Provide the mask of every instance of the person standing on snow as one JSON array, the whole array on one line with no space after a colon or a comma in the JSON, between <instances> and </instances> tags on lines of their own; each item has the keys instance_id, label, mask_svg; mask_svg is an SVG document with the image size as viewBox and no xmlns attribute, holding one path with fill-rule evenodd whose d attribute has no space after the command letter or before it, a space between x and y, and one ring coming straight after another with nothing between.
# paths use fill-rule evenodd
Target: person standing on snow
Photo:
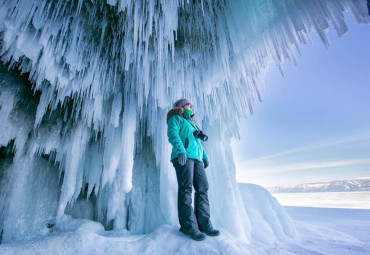
<instances>
[{"instance_id":1,"label":"person standing on snow","mask_svg":"<svg viewBox=\"0 0 370 255\"><path fill-rule=\"evenodd\" d=\"M206 141L208 138L196 125L193 121L194 116L191 103L186 99L180 99L174 103L173 108L167 113L167 123L168 127L167 134L169 142L173 146L171 156L171 161L176 171L178 186L178 215L180 226L180 231L184 234L195 240L200 241L205 239L205 234L212 236L217 236L221 233L217 230L213 229L210 219L210 214L208 196L208 183L205 171L204 169L208 167L209 163L206 153L201 143L201 140ZM192 188L194 184L195 192L194 211L192 207Z\"/></svg>"}]
</instances>

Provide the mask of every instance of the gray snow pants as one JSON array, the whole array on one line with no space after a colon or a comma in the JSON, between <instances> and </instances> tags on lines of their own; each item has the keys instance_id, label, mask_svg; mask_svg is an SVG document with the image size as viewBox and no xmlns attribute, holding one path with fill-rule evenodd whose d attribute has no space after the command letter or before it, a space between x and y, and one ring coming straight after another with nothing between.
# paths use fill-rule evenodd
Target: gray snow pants
<instances>
[{"instance_id":1,"label":"gray snow pants","mask_svg":"<svg viewBox=\"0 0 370 255\"><path fill-rule=\"evenodd\" d=\"M210 219L210 214L208 196L208 182L204 168L204 163L196 160L188 158L185 165L181 166L178 161L178 157L171 161L175 168L178 182L178 215L180 226L181 226L180 231L185 232L193 232L198 230L203 230L212 229L212 225ZM193 184L195 189L194 206L194 211L192 207L192 190Z\"/></svg>"}]
</instances>

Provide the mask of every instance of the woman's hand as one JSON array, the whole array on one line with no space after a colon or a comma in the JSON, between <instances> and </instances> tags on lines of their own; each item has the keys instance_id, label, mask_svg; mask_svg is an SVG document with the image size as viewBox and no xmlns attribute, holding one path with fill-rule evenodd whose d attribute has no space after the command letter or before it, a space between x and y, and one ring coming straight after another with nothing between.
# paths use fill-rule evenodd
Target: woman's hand
<instances>
[{"instance_id":1,"label":"woman's hand","mask_svg":"<svg viewBox=\"0 0 370 255\"><path fill-rule=\"evenodd\" d=\"M209 162L207 158L205 158L204 160L203 158L204 168L207 168L209 164Z\"/></svg>"},{"instance_id":2,"label":"woman's hand","mask_svg":"<svg viewBox=\"0 0 370 255\"><path fill-rule=\"evenodd\" d=\"M178 160L180 165L182 165L182 166L186 164L187 158L187 157L186 153L180 153L178 156Z\"/></svg>"}]
</instances>

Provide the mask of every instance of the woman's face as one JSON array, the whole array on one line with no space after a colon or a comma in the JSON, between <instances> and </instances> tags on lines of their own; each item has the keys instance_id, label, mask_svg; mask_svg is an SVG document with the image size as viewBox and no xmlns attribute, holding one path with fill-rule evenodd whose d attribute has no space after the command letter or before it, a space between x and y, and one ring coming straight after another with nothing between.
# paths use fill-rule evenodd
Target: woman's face
<instances>
[{"instance_id":1,"label":"woman's face","mask_svg":"<svg viewBox=\"0 0 370 255\"><path fill-rule=\"evenodd\" d=\"M192 106L189 102L188 104L184 105L184 108L190 110L192 110Z\"/></svg>"}]
</instances>

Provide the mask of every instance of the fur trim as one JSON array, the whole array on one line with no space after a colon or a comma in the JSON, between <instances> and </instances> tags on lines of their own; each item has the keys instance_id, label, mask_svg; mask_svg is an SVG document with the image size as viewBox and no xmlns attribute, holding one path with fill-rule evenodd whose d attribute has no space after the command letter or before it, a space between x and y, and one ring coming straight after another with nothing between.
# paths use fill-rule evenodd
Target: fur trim
<instances>
[{"instance_id":1,"label":"fur trim","mask_svg":"<svg viewBox=\"0 0 370 255\"><path fill-rule=\"evenodd\" d=\"M184 110L182 107L175 107L171 109L167 114L167 123L169 119L169 118L177 114L178 115L183 116Z\"/></svg>"}]
</instances>

